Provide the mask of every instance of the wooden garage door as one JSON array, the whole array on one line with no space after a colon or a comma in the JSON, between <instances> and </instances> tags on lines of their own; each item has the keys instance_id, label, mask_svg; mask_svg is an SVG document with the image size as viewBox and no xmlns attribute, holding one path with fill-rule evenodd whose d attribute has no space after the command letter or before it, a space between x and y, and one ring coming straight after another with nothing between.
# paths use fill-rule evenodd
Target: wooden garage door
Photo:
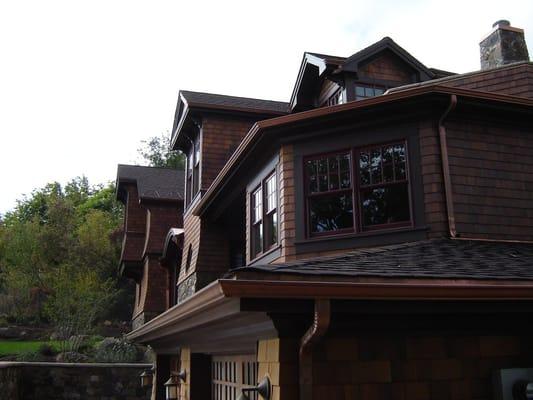
<instances>
[{"instance_id":1,"label":"wooden garage door","mask_svg":"<svg viewBox=\"0 0 533 400\"><path fill-rule=\"evenodd\" d=\"M258 364L254 355L248 356L213 356L212 361L212 400L236 400L241 392L241 388L252 387L257 385ZM249 396L251 400L258 400L257 392L248 392Z\"/></svg>"}]
</instances>

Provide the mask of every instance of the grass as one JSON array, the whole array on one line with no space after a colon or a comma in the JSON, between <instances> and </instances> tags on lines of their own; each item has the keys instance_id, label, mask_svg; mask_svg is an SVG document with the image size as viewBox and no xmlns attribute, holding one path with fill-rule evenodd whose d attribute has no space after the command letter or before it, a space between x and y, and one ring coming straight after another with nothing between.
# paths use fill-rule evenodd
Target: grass
<instances>
[{"instance_id":1,"label":"grass","mask_svg":"<svg viewBox=\"0 0 533 400\"><path fill-rule=\"evenodd\" d=\"M34 352L38 350L41 345L46 344L51 345L54 349L59 350L60 346L60 341L15 341L5 340L0 342L0 356L13 355L30 352Z\"/></svg>"}]
</instances>

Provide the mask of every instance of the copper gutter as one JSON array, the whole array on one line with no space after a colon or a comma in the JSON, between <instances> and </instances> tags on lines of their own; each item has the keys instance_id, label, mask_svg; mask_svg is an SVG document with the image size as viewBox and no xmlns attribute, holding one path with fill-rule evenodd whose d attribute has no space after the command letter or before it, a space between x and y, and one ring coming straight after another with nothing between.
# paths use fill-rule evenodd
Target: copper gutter
<instances>
[{"instance_id":1,"label":"copper gutter","mask_svg":"<svg viewBox=\"0 0 533 400\"><path fill-rule=\"evenodd\" d=\"M253 125L214 180L200 201L192 210L193 215L200 216L215 198L219 189L227 179L231 177L237 164L243 160L260 136L264 135L266 130L300 122L311 122L312 120L354 110L371 108L380 104L392 103L430 94L454 95L476 100L500 102L506 104L528 107L533 107L533 99L526 98L490 92L486 92L436 85L428 85L407 90L374 97L358 101L354 101L339 105L328 107L324 107L268 119L257 122Z\"/></svg>"},{"instance_id":2,"label":"copper gutter","mask_svg":"<svg viewBox=\"0 0 533 400\"><path fill-rule=\"evenodd\" d=\"M313 399L313 350L315 346L325 334L330 326L331 314L331 309L330 300L326 299L315 299L314 319L312 324L304 335L301 340L299 351L299 384L300 390L299 394L300 400Z\"/></svg>"},{"instance_id":3,"label":"copper gutter","mask_svg":"<svg viewBox=\"0 0 533 400\"><path fill-rule=\"evenodd\" d=\"M450 97L450 104L444 113L440 118L438 124L439 137L440 141L441 159L444 180L445 198L447 213L448 217L449 231L451 237L455 238L457 235L453 202L453 196L449 163L447 144L446 129L443 122L450 112L454 110L457 104L457 96L453 93Z\"/></svg>"},{"instance_id":4,"label":"copper gutter","mask_svg":"<svg viewBox=\"0 0 533 400\"><path fill-rule=\"evenodd\" d=\"M351 282L292 281L244 280L220 279L218 283L223 294L228 297L255 298L268 298L333 299L355 299L376 300L380 299L395 300L517 300L533 300L533 281L513 281L507 280L501 283L487 282L472 280L451 280L434 283L429 279L423 282L401 283L376 282L369 283Z\"/></svg>"}]
</instances>

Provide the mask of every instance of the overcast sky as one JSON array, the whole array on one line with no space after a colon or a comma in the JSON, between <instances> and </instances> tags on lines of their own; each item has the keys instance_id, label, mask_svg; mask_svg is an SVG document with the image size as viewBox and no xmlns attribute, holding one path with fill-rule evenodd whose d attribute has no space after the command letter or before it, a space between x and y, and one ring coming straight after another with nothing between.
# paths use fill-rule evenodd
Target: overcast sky
<instances>
[{"instance_id":1,"label":"overcast sky","mask_svg":"<svg viewBox=\"0 0 533 400\"><path fill-rule=\"evenodd\" d=\"M531 52L533 40L533 0L512 1L379 1L289 1L203 1L65 0L0 0L0 213L13 208L16 199L51 181L65 182L78 175L86 175L92 184L114 180L117 163L135 163L140 140L170 131L178 90L183 89L288 101L304 50L347 56L388 35L427 66L458 72L480 69L478 43L497 19L509 19L513 26L524 28Z\"/></svg>"}]
</instances>

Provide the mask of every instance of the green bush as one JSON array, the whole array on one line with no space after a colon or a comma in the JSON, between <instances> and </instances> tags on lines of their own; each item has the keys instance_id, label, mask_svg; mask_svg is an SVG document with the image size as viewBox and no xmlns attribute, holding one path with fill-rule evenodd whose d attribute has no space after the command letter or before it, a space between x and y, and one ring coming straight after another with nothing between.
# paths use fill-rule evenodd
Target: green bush
<instances>
[{"instance_id":1,"label":"green bush","mask_svg":"<svg viewBox=\"0 0 533 400\"><path fill-rule=\"evenodd\" d=\"M94 359L96 362L117 363L126 363L135 362L138 360L139 356L137 347L123 338L106 338L97 345Z\"/></svg>"}]
</instances>

